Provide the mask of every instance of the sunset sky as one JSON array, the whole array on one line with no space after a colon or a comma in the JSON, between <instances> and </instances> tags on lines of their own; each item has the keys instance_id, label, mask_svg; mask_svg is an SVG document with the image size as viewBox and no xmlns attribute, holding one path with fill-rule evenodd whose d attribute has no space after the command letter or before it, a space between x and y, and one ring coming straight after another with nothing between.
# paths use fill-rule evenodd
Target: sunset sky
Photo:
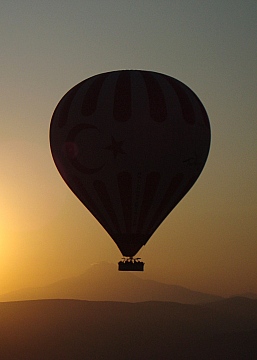
<instances>
[{"instance_id":1,"label":"sunset sky","mask_svg":"<svg viewBox=\"0 0 257 360\"><path fill-rule=\"evenodd\" d=\"M117 263L121 256L119 250L106 232L72 193L59 175L51 156L49 144L49 127L52 114L61 97L72 87L82 80L99 73L121 69L144 69L163 73L178 79L189 86L201 99L209 116L212 132L211 150L205 167L196 184L162 224L139 254L146 264L143 277L224 296L246 292L257 292L257 121L257 64L257 0L181 0L177 1L165 0L104 0L24 1L11 0L0 2L1 60L0 114L1 118L0 145L1 174L0 179L0 293L31 286L42 286L58 280L83 273L92 263L103 261Z\"/></svg>"}]
</instances>

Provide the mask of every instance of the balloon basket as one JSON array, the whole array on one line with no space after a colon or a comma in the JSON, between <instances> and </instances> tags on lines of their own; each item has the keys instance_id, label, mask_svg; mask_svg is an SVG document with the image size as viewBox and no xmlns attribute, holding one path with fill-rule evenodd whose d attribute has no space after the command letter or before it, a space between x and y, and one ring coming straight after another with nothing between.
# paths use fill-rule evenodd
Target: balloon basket
<instances>
[{"instance_id":1,"label":"balloon basket","mask_svg":"<svg viewBox=\"0 0 257 360\"><path fill-rule=\"evenodd\" d=\"M123 258L118 264L118 270L121 271L144 271L144 262L140 261L140 258L136 258L131 257L127 258Z\"/></svg>"}]
</instances>

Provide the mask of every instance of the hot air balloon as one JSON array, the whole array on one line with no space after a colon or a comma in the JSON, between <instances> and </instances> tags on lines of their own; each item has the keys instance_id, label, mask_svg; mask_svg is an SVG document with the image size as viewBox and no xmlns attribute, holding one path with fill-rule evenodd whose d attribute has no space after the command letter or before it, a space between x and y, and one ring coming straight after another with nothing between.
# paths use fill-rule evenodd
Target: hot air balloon
<instances>
[{"instance_id":1,"label":"hot air balloon","mask_svg":"<svg viewBox=\"0 0 257 360\"><path fill-rule=\"evenodd\" d=\"M138 70L119 70L96 75L81 82L68 91L60 101L53 114L50 127L50 143L53 159L62 177L73 192L106 230L118 247L124 259L119 262L119 270L143 270L144 263L134 256L149 239L161 223L191 188L201 173L207 159L210 145L210 125L206 111L198 97L186 85L172 77L157 72Z\"/></svg>"}]
</instances>

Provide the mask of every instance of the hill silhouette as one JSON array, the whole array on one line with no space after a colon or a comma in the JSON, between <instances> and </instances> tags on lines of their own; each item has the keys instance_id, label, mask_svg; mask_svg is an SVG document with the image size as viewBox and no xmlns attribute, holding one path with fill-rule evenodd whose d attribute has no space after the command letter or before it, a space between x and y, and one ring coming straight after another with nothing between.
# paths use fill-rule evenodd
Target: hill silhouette
<instances>
[{"instance_id":1,"label":"hill silhouette","mask_svg":"<svg viewBox=\"0 0 257 360\"><path fill-rule=\"evenodd\" d=\"M58 359L67 360L109 360L139 360L143 359L152 360L183 359L192 360L257 359L257 300L241 298L232 298L211 303L199 305L180 304L169 302L150 302L136 303L114 302L96 302L76 300L43 300L0 303L0 359L7 360L54 360Z\"/></svg>"},{"instance_id":2,"label":"hill silhouette","mask_svg":"<svg viewBox=\"0 0 257 360\"><path fill-rule=\"evenodd\" d=\"M59 281L44 287L23 289L0 296L0 301L34 300L39 299L73 299L97 301L112 301L131 302L154 301L170 301L188 304L194 304L215 301L221 299L221 297L190 290L181 286L164 284L156 281L142 279L130 272L118 272L116 265L103 262L93 265L82 275Z\"/></svg>"}]
</instances>

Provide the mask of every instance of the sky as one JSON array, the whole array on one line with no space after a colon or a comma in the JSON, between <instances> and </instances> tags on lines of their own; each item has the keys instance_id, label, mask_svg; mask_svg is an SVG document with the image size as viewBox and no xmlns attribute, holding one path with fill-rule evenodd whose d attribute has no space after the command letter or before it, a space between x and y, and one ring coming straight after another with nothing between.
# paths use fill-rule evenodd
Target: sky
<instances>
[{"instance_id":1,"label":"sky","mask_svg":"<svg viewBox=\"0 0 257 360\"><path fill-rule=\"evenodd\" d=\"M20 1L9 0L0 2L1 61L0 116L1 121L0 142L0 293L31 286L42 286L58 280L83 273L91 264L103 261L117 263L122 255L111 238L63 182L53 162L49 145L49 126L54 109L61 98L68 90L79 82L98 73L122 69L145 69L163 73L178 79L190 87L202 101L210 119L212 134L210 154L202 174L192 189L166 219L139 254L145 263L145 272L139 276L171 284L184 286L191 289L226 296L247 292L257 292L257 194L256 190L257 178L257 100L257 41L257 0L174 0L143 0L139 1L107 0Z\"/></svg>"}]
</instances>

